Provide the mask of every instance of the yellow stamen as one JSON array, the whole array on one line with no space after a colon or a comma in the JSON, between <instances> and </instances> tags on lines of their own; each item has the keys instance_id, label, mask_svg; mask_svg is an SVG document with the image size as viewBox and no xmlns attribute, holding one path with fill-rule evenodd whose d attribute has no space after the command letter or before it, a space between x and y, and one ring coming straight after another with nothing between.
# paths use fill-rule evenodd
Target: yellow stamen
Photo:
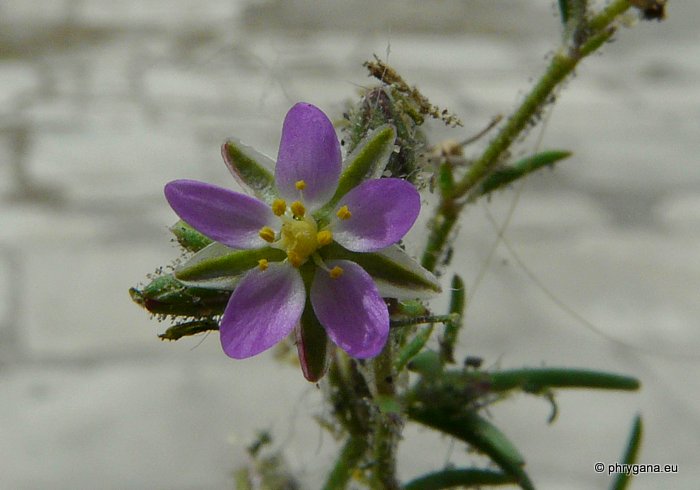
<instances>
[{"instance_id":1,"label":"yellow stamen","mask_svg":"<svg viewBox=\"0 0 700 490\"><path fill-rule=\"evenodd\" d=\"M317 241L319 245L320 246L324 246L330 244L333 240L333 236L331 231L327 230L324 230L317 233Z\"/></svg>"},{"instance_id":2,"label":"yellow stamen","mask_svg":"<svg viewBox=\"0 0 700 490\"><path fill-rule=\"evenodd\" d=\"M293 267L297 267L301 266L304 261L304 259L297 253L293 251L288 251L288 255L287 256L289 261Z\"/></svg>"},{"instance_id":3,"label":"yellow stamen","mask_svg":"<svg viewBox=\"0 0 700 490\"><path fill-rule=\"evenodd\" d=\"M271 228L267 226L265 226L259 230L259 237L269 243L273 242L275 238L275 231Z\"/></svg>"},{"instance_id":4,"label":"yellow stamen","mask_svg":"<svg viewBox=\"0 0 700 490\"><path fill-rule=\"evenodd\" d=\"M318 229L315 222L312 218L308 217L293 219L287 217L282 226L280 241L279 243L282 249L286 251L289 261L293 266L297 267L303 264L316 250L319 246L317 240Z\"/></svg>"},{"instance_id":5,"label":"yellow stamen","mask_svg":"<svg viewBox=\"0 0 700 490\"><path fill-rule=\"evenodd\" d=\"M267 259L261 259L258 261L258 265L261 271L265 271L269 266L269 263Z\"/></svg>"},{"instance_id":6,"label":"yellow stamen","mask_svg":"<svg viewBox=\"0 0 700 490\"><path fill-rule=\"evenodd\" d=\"M347 205L345 205L340 208L336 214L338 218L342 220L346 220L350 218L352 215Z\"/></svg>"},{"instance_id":7,"label":"yellow stamen","mask_svg":"<svg viewBox=\"0 0 700 490\"><path fill-rule=\"evenodd\" d=\"M336 279L340 277L344 272L342 268L338 266L334 266L329 272L329 274L332 279Z\"/></svg>"},{"instance_id":8,"label":"yellow stamen","mask_svg":"<svg viewBox=\"0 0 700 490\"><path fill-rule=\"evenodd\" d=\"M295 188L300 191L305 189L306 185L305 181L304 180L300 180L295 182Z\"/></svg>"},{"instance_id":9,"label":"yellow stamen","mask_svg":"<svg viewBox=\"0 0 700 490\"><path fill-rule=\"evenodd\" d=\"M271 207L273 212L276 216L282 216L286 211L287 206L285 201L279 198L274 200Z\"/></svg>"},{"instance_id":10,"label":"yellow stamen","mask_svg":"<svg viewBox=\"0 0 700 490\"><path fill-rule=\"evenodd\" d=\"M303 217L305 214L305 210L306 212L304 205L299 201L295 201L290 205L291 209L294 216L299 217Z\"/></svg>"}]
</instances>

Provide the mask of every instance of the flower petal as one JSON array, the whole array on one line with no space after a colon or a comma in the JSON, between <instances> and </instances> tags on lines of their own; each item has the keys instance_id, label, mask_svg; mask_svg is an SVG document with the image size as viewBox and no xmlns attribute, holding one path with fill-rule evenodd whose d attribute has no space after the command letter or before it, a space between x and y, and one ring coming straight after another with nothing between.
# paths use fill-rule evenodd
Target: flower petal
<instances>
[{"instance_id":1,"label":"flower petal","mask_svg":"<svg viewBox=\"0 0 700 490\"><path fill-rule=\"evenodd\" d=\"M302 179L306 184L303 194L305 204L313 211L329 200L335 191L342 166L340 147L336 133L330 120L320 109L308 103L298 103L289 110L284 121L277 163L275 170L275 180L280 196L288 200L298 200L300 195L294 184Z\"/></svg>"},{"instance_id":2,"label":"flower petal","mask_svg":"<svg viewBox=\"0 0 700 490\"><path fill-rule=\"evenodd\" d=\"M310 293L311 302L316 315L333 342L354 358L368 358L378 355L387 341L389 330L389 318L388 309L371 277L358 265L350 261L339 260L326 262L329 269L337 266L343 269L343 273L339 278L332 279L328 272L320 268L316 270Z\"/></svg>"},{"instance_id":3,"label":"flower petal","mask_svg":"<svg viewBox=\"0 0 700 490\"><path fill-rule=\"evenodd\" d=\"M213 185L193 180L175 180L165 186L165 196L173 210L188 224L209 238L234 248L245 249L261 247L268 244L257 235L263 226L270 226L276 223L275 216L267 205L255 198Z\"/></svg>"},{"instance_id":4,"label":"flower petal","mask_svg":"<svg viewBox=\"0 0 700 490\"><path fill-rule=\"evenodd\" d=\"M273 263L265 270L253 269L243 278L231 296L221 321L220 330L220 337L223 349L228 356L238 359L248 358L266 350L280 341L292 331L300 319L305 303L305 291L303 282L298 270L285 263Z\"/></svg>"},{"instance_id":5,"label":"flower petal","mask_svg":"<svg viewBox=\"0 0 700 490\"><path fill-rule=\"evenodd\" d=\"M420 211L420 195L412 184L401 179L387 178L366 181L349 191L339 202L336 209L346 205L351 213L351 218L337 221L333 232L334 240L349 250L359 252L370 252L382 249L399 241L409 230L417 218Z\"/></svg>"}]
</instances>

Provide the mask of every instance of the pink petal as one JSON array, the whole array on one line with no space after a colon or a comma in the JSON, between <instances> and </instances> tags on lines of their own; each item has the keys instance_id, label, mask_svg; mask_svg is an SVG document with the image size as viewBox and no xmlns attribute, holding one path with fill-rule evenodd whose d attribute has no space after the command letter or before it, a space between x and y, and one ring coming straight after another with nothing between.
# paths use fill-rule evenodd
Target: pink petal
<instances>
[{"instance_id":1,"label":"pink petal","mask_svg":"<svg viewBox=\"0 0 700 490\"><path fill-rule=\"evenodd\" d=\"M333 233L334 240L349 250L359 252L370 252L382 249L399 241L411 228L418 216L421 206L419 193L411 183L400 179L387 178L366 181L349 191L338 203L336 210L346 204L352 216L348 219L337 220Z\"/></svg>"},{"instance_id":2,"label":"pink petal","mask_svg":"<svg viewBox=\"0 0 700 490\"><path fill-rule=\"evenodd\" d=\"M257 268L250 271L241 281L231 296L223 316L220 327L220 338L223 349L228 356L238 359L244 359L258 354L270 348L288 335L299 321L305 304L305 291L302 279L298 270L285 263L273 263L264 271Z\"/></svg>"},{"instance_id":3,"label":"pink petal","mask_svg":"<svg viewBox=\"0 0 700 490\"><path fill-rule=\"evenodd\" d=\"M369 358L379 354L387 341L389 330L389 318L388 309L371 277L358 265L349 261L337 260L326 262L329 269L338 266L344 270L343 274L335 279L331 278L328 272L319 268L316 272L311 288L310 297L314 311L331 339L351 356L357 358Z\"/></svg>"},{"instance_id":4,"label":"pink petal","mask_svg":"<svg viewBox=\"0 0 700 490\"><path fill-rule=\"evenodd\" d=\"M266 204L252 197L241 194L214 185L192 180L176 180L167 184L164 190L166 199L178 216L207 237L234 248L244 249L261 247L268 244L259 237L259 230L264 226L270 226L276 223L275 216Z\"/></svg>"},{"instance_id":5,"label":"pink petal","mask_svg":"<svg viewBox=\"0 0 700 490\"><path fill-rule=\"evenodd\" d=\"M305 204L312 209L316 209L327 202L332 196L336 189L342 165L340 147L333 125L326 115L315 106L305 103L298 103L287 113L284 123L275 173L276 185L281 197L291 201L299 199L300 195L294 184L302 179L306 184L303 194Z\"/></svg>"}]
</instances>

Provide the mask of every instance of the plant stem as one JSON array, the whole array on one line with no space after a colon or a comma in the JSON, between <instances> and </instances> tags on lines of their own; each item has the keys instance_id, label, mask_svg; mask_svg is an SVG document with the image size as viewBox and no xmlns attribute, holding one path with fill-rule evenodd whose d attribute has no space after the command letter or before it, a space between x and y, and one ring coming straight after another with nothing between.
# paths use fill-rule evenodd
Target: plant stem
<instances>
[{"instance_id":1,"label":"plant stem","mask_svg":"<svg viewBox=\"0 0 700 490\"><path fill-rule=\"evenodd\" d=\"M374 418L373 448L374 452L372 472L372 488L391 490L400 488L396 476L396 451L403 422L402 416L397 413L385 413L378 411ZM381 354L373 360L374 381L377 397L392 397L396 396L393 354L393 339L390 338Z\"/></svg>"},{"instance_id":2,"label":"plant stem","mask_svg":"<svg viewBox=\"0 0 700 490\"><path fill-rule=\"evenodd\" d=\"M343 353L336 351L334 360L331 364L327 377L330 386L327 392L327 403L332 408L334 417L347 435L347 439L323 488L327 490L333 490L345 488L353 473L361 464L369 449L369 435L371 431L370 414L365 400L369 397L369 392L363 378L356 368L355 361L349 358Z\"/></svg>"},{"instance_id":3,"label":"plant stem","mask_svg":"<svg viewBox=\"0 0 700 490\"><path fill-rule=\"evenodd\" d=\"M462 179L448 189L444 189L441 201L431 221L432 226L421 262L423 266L429 270L434 271L438 260L444 252L450 234L456 223L459 213L468 200L462 199L480 182L494 171L502 162L510 147L537 118L546 104L550 102L554 91L567 76L571 74L580 60L591 54L613 35L615 29L613 24L620 15L630 8L629 0L615 0L590 20L587 40L581 44L580 48L574 50L564 47L555 54L545 72L497 135L489 144L483 153L469 169Z\"/></svg>"}]
</instances>

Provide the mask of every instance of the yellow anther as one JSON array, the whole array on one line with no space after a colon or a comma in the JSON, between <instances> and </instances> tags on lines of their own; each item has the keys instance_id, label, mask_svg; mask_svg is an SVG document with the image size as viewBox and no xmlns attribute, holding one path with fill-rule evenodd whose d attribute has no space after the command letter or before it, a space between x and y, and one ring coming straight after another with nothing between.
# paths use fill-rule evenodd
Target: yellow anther
<instances>
[{"instance_id":1,"label":"yellow anther","mask_svg":"<svg viewBox=\"0 0 700 490\"><path fill-rule=\"evenodd\" d=\"M287 257L288 257L289 262L292 266L297 267L301 266L304 261L304 259L297 253L293 251L288 251Z\"/></svg>"},{"instance_id":2,"label":"yellow anther","mask_svg":"<svg viewBox=\"0 0 700 490\"><path fill-rule=\"evenodd\" d=\"M336 214L338 218L342 220L346 220L350 218L352 215L347 205L344 205L338 210Z\"/></svg>"},{"instance_id":3,"label":"yellow anther","mask_svg":"<svg viewBox=\"0 0 700 490\"><path fill-rule=\"evenodd\" d=\"M329 272L329 274L332 279L336 279L340 277L344 272L342 268L338 266L334 266Z\"/></svg>"},{"instance_id":4,"label":"yellow anther","mask_svg":"<svg viewBox=\"0 0 700 490\"><path fill-rule=\"evenodd\" d=\"M267 226L264 226L264 227L260 229L259 234L260 238L261 238L266 241L266 242L271 243L275 240L275 231L271 228Z\"/></svg>"},{"instance_id":5,"label":"yellow anther","mask_svg":"<svg viewBox=\"0 0 700 490\"><path fill-rule=\"evenodd\" d=\"M285 201L279 198L274 200L271 207L273 212L276 216L282 216L286 211L287 206Z\"/></svg>"},{"instance_id":6,"label":"yellow anther","mask_svg":"<svg viewBox=\"0 0 700 490\"><path fill-rule=\"evenodd\" d=\"M306 183L304 180L300 180L295 182L295 188L300 191L305 189L306 185Z\"/></svg>"},{"instance_id":7,"label":"yellow anther","mask_svg":"<svg viewBox=\"0 0 700 490\"><path fill-rule=\"evenodd\" d=\"M317 233L317 241L319 245L320 246L324 246L330 244L333 240L333 236L331 231L327 230L324 230Z\"/></svg>"},{"instance_id":8,"label":"yellow anther","mask_svg":"<svg viewBox=\"0 0 700 490\"><path fill-rule=\"evenodd\" d=\"M265 271L269 266L269 263L267 259L261 259L258 261L258 265L261 271Z\"/></svg>"},{"instance_id":9,"label":"yellow anther","mask_svg":"<svg viewBox=\"0 0 700 490\"><path fill-rule=\"evenodd\" d=\"M291 209L294 216L299 217L303 217L305 214L306 209L305 208L303 204L299 201L295 201L290 205Z\"/></svg>"}]
</instances>

